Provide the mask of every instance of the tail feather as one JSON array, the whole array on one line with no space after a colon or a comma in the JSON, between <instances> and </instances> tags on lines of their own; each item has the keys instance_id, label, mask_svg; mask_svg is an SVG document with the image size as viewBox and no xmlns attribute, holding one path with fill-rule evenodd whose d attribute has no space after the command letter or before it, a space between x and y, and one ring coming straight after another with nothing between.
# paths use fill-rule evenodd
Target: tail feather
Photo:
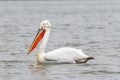
<instances>
[{"instance_id":1,"label":"tail feather","mask_svg":"<svg viewBox=\"0 0 120 80\"><path fill-rule=\"evenodd\" d=\"M85 63L89 60L94 59L94 57L90 57L89 55L89 57L81 59L75 59L75 62L76 64Z\"/></svg>"}]
</instances>

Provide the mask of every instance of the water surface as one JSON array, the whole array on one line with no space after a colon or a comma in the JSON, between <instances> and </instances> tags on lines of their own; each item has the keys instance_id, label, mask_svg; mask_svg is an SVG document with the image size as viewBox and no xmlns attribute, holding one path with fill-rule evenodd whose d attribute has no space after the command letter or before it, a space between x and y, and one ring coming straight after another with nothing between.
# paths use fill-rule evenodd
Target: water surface
<instances>
[{"instance_id":1,"label":"water surface","mask_svg":"<svg viewBox=\"0 0 120 80\"><path fill-rule=\"evenodd\" d=\"M87 80L119 80L120 74L120 63L119 65L120 59L120 30L120 1L109 0L103 1L104 0L100 1L95 0L91 1L87 0L85 1L81 0L83 1L0 1L0 79L3 80L44 80ZM92 60L85 64L72 64L50 65L36 65L36 58L35 56L38 50L38 48L30 55L25 55L35 35L38 28L40 22L45 19L50 20L52 24L52 30L48 44L46 49L47 51L66 46L73 47L80 49L82 49L85 54L91 55L95 57L95 60Z\"/></svg>"}]
</instances>

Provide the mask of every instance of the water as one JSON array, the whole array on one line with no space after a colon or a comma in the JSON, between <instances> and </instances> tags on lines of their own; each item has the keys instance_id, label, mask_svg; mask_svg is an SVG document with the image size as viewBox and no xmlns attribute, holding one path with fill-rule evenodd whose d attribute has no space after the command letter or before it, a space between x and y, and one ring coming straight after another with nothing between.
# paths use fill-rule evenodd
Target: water
<instances>
[{"instance_id":1,"label":"water","mask_svg":"<svg viewBox=\"0 0 120 80\"><path fill-rule=\"evenodd\" d=\"M85 1L81 0L82 1L0 1L0 80L57 80L97 80L119 80L120 74L120 63L119 65L120 59L120 30L120 1L108 0L105 1L101 0L100 1L94 0L93 1L85 0ZM52 25L52 30L49 41L47 45L47 51L66 46L78 48L82 49L86 54L91 55L95 57L95 60L92 60L85 64L72 64L50 65L36 65L36 58L35 56L38 50L38 47L32 54L28 55L25 55L35 35L38 28L39 23L45 19L46 19L50 20L53 26Z\"/></svg>"}]
</instances>

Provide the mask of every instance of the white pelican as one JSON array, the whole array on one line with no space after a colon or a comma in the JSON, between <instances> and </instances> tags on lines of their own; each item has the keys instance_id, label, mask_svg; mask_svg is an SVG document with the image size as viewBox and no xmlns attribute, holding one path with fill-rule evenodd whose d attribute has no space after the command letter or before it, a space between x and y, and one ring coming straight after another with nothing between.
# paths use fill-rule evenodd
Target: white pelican
<instances>
[{"instance_id":1,"label":"white pelican","mask_svg":"<svg viewBox=\"0 0 120 80\"><path fill-rule=\"evenodd\" d=\"M50 33L51 29L51 25L49 21L45 20L41 22L39 28L38 32L30 48L29 49L27 54L31 53L35 48L38 44L40 41L40 46L39 51L37 55L37 61L39 64L50 63L86 63L88 60L93 59L94 59L94 58L84 54L82 51L82 50L77 49L68 47L61 48L45 53L45 50L46 44L48 40Z\"/></svg>"}]
</instances>

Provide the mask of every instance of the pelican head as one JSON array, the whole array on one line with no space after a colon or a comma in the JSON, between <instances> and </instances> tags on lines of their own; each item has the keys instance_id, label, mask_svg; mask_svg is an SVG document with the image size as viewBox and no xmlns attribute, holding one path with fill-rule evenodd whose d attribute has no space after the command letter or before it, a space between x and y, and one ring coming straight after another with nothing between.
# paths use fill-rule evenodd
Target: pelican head
<instances>
[{"instance_id":1,"label":"pelican head","mask_svg":"<svg viewBox=\"0 0 120 80\"><path fill-rule=\"evenodd\" d=\"M28 53L27 54L31 53L36 47L38 44L43 38L46 32L47 31L51 29L51 25L49 21L47 20L45 20L41 22L36 36L34 39L32 44L30 48L29 49Z\"/></svg>"},{"instance_id":2,"label":"pelican head","mask_svg":"<svg viewBox=\"0 0 120 80\"><path fill-rule=\"evenodd\" d=\"M41 22L39 28L39 29L43 30L42 29L48 30L49 29L51 29L51 25L49 21L47 20L45 20Z\"/></svg>"}]
</instances>

